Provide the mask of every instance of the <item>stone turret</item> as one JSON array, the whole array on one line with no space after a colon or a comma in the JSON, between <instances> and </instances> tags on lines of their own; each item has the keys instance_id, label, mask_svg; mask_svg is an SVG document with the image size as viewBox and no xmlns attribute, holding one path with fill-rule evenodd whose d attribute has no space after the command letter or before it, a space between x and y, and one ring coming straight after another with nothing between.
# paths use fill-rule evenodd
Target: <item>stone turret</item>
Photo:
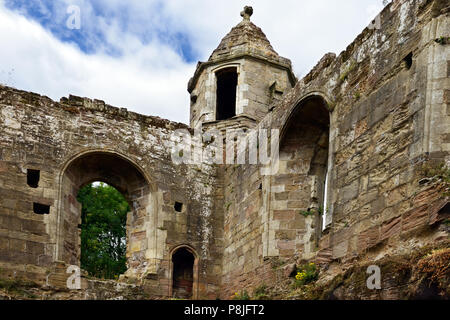
<instances>
[{"instance_id":1,"label":"stone turret","mask_svg":"<svg viewBox=\"0 0 450 320\"><path fill-rule=\"evenodd\" d=\"M257 124L269 111L270 106L286 92L294 86L297 80L293 73L290 60L279 56L273 48L262 30L249 20L254 10L247 5L241 13L243 20L230 31L221 41L219 45L212 53L207 62L199 62L194 75L189 81L188 90L191 96L190 125L196 128L202 126L250 128Z\"/></svg>"}]
</instances>

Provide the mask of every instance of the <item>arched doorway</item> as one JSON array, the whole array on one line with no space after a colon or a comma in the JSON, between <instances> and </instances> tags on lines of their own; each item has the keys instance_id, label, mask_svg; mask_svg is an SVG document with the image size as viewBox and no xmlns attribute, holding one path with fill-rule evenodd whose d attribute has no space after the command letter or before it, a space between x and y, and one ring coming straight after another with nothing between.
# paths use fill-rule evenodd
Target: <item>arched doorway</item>
<instances>
[{"instance_id":1,"label":"arched doorway","mask_svg":"<svg viewBox=\"0 0 450 320\"><path fill-rule=\"evenodd\" d=\"M145 223L149 221L150 203L150 186L143 172L134 163L122 156L111 152L95 152L82 153L67 164L60 179L59 210L56 231L56 259L72 265L80 265L81 250L80 246L81 222L81 204L76 200L80 188L95 181L101 181L117 189L125 198L129 205L130 209L126 219L127 267L136 269L145 264L145 252L148 247L148 241L145 229Z\"/></svg>"},{"instance_id":2,"label":"arched doorway","mask_svg":"<svg viewBox=\"0 0 450 320\"><path fill-rule=\"evenodd\" d=\"M170 258L170 282L169 295L170 297L186 299L197 298L198 268L198 259L197 255L193 249L187 246L181 246L173 249Z\"/></svg>"},{"instance_id":3,"label":"arched doorway","mask_svg":"<svg viewBox=\"0 0 450 320\"><path fill-rule=\"evenodd\" d=\"M296 239L298 243L303 242L317 245L324 225L324 217L328 212L327 196L330 156L329 148L330 130L330 112L325 101L322 97L314 95L304 99L294 108L281 133L280 146L280 161L284 172L281 181L283 189L287 192L282 199L286 199L286 209L301 213L300 217L295 218L299 220L303 219L302 215L308 218L309 224L304 225L303 221L297 221L287 228L296 227L287 231L296 231L301 238ZM306 251L314 249L310 246ZM284 233L289 235L289 232Z\"/></svg>"}]
</instances>

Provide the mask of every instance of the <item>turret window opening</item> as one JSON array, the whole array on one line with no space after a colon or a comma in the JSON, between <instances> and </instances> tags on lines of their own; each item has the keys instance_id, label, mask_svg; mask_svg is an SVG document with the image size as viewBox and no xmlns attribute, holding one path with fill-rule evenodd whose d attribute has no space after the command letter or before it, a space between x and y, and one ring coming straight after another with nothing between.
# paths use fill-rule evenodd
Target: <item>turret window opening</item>
<instances>
[{"instance_id":1,"label":"turret window opening","mask_svg":"<svg viewBox=\"0 0 450 320\"><path fill-rule=\"evenodd\" d=\"M237 89L238 79L237 68L233 67L231 68L227 68L216 72L217 86L216 114L216 120L224 120L229 119L236 116L236 103Z\"/></svg>"}]
</instances>

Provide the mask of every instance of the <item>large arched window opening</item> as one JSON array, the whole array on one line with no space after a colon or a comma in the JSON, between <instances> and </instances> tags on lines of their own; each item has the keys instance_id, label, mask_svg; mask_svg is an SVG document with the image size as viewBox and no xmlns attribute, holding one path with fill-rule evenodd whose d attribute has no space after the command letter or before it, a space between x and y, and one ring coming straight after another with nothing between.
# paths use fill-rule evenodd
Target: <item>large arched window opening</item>
<instances>
[{"instance_id":1,"label":"large arched window opening","mask_svg":"<svg viewBox=\"0 0 450 320\"><path fill-rule=\"evenodd\" d=\"M99 278L110 279L116 279L126 271L126 228L127 214L131 209L125 197L116 189L112 186L101 182L94 182L86 185L79 190L77 197L78 202L82 204L81 223L80 227L81 231L81 255L80 260L81 268L87 271L89 275Z\"/></svg>"},{"instance_id":2,"label":"large arched window opening","mask_svg":"<svg viewBox=\"0 0 450 320\"><path fill-rule=\"evenodd\" d=\"M238 75L236 66L228 68L222 69L216 72L217 85L216 100L216 120L224 120L229 119L236 116L236 101L237 95Z\"/></svg>"},{"instance_id":3,"label":"large arched window opening","mask_svg":"<svg viewBox=\"0 0 450 320\"><path fill-rule=\"evenodd\" d=\"M148 245L147 237L141 234L150 209L150 186L143 174L135 165L125 158L114 153L104 152L92 152L81 155L70 162L65 169L61 178L60 203L56 233L56 255L57 259L72 265L80 266L81 250L82 204L77 201L80 189L96 181L101 181L115 188L124 198L128 205L129 211L126 217L126 241L127 247L126 252L127 268L136 268L145 264L145 251Z\"/></svg>"},{"instance_id":4,"label":"large arched window opening","mask_svg":"<svg viewBox=\"0 0 450 320\"><path fill-rule=\"evenodd\" d=\"M279 180L284 184L282 188L287 192L283 196L286 201L286 209L302 213L295 219L302 220L303 216L312 218L311 226L305 226L301 221L286 226L286 234L296 235L293 231L297 231L297 242L310 242L317 244L323 229L325 215L329 214L328 201L327 202L328 193L329 159L330 113L323 98L319 96L313 96L307 98L299 103L292 113L281 133L280 146L280 160L284 169L283 178ZM316 240L310 241L309 234ZM299 231L303 238L298 238Z\"/></svg>"}]
</instances>

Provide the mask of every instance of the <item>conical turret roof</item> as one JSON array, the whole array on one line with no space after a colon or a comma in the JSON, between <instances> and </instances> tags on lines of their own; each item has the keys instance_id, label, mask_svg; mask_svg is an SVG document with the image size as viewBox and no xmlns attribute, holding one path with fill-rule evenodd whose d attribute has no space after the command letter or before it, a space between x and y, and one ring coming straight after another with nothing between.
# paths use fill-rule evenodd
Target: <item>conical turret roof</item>
<instances>
[{"instance_id":1,"label":"conical turret roof","mask_svg":"<svg viewBox=\"0 0 450 320\"><path fill-rule=\"evenodd\" d=\"M250 21L250 18L253 13L252 7L246 6L241 13L243 19L239 24L232 28L230 32L222 39L218 47L212 53L207 62L199 62L194 75L190 80L188 84L188 91L192 92L200 74L204 67L208 65L216 64L244 57L259 59L286 69L288 72L291 83L294 84L297 80L292 71L291 61L289 59L279 56L272 46L264 33L260 28Z\"/></svg>"},{"instance_id":2,"label":"conical turret roof","mask_svg":"<svg viewBox=\"0 0 450 320\"><path fill-rule=\"evenodd\" d=\"M232 28L230 32L222 39L218 47L214 50L209 59L209 61L220 59L229 55L234 55L242 53L252 54L262 56L267 59L273 59L277 60L280 58L277 52L273 48L263 31L260 28L250 21L250 17L254 10L250 7L245 7L243 12L240 13L243 19L239 24Z\"/></svg>"}]
</instances>

